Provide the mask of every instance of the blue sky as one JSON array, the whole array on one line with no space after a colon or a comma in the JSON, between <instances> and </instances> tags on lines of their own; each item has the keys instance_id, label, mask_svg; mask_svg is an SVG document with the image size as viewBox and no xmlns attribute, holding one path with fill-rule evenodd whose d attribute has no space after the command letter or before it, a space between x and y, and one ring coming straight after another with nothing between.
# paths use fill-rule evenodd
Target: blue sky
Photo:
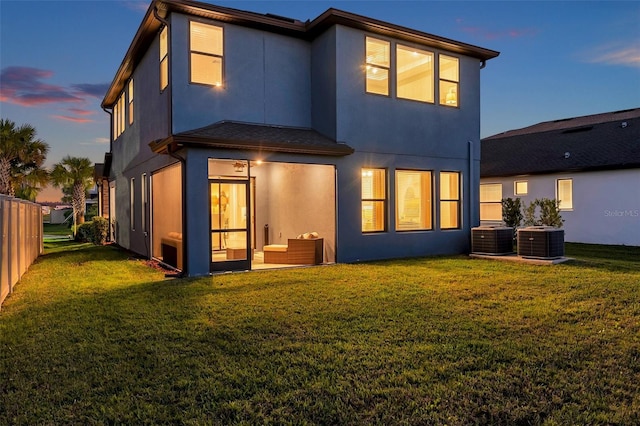
<instances>
[{"instance_id":1,"label":"blue sky","mask_svg":"<svg viewBox=\"0 0 640 426\"><path fill-rule=\"evenodd\" d=\"M489 61L481 74L481 137L545 121L624 109L640 107L640 2L622 1L583 2L527 1L286 1L264 0L260 1L221 1L214 4L261 13L272 13L302 20L313 19L330 7L344 10L501 52L499 57ZM149 2L116 0L94 1L60 1L0 0L0 116L20 124L29 123L36 127L39 137L51 145L47 164L51 165L67 154L86 157L100 163L109 147L109 116L99 108L101 100L135 34Z\"/></svg>"}]
</instances>

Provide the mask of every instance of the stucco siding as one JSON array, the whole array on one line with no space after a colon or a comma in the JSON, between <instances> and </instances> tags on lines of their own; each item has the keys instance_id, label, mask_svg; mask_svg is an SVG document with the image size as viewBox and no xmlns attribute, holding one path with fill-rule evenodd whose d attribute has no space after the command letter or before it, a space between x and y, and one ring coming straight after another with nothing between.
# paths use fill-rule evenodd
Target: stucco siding
<instances>
[{"instance_id":1,"label":"stucco siding","mask_svg":"<svg viewBox=\"0 0 640 426\"><path fill-rule=\"evenodd\" d=\"M573 179L573 209L560 211L564 221L565 241L570 242L640 246L640 176L640 170L634 168L628 170L619 170L527 176L512 178L483 178L480 183L502 183L503 198L521 198L526 205L537 198L556 198L556 179ZM514 181L528 181L528 194L524 196L514 196Z\"/></svg>"}]
</instances>

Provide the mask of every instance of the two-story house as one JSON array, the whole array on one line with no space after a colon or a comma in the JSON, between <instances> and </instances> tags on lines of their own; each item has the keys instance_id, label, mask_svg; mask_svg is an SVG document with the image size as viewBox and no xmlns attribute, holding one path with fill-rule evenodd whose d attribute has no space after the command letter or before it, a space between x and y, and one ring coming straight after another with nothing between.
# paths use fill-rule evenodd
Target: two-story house
<instances>
[{"instance_id":1,"label":"two-story house","mask_svg":"<svg viewBox=\"0 0 640 426\"><path fill-rule=\"evenodd\" d=\"M152 2L101 105L112 117L112 143L104 173L109 176L112 238L128 250L175 265L189 275L301 263L344 262L468 252L471 227L479 224L480 116L480 71L497 52L335 9L307 22L225 8L199 2L166 0ZM296 237L319 237L309 245L299 244ZM308 250L315 261L307 260Z\"/></svg>"}]
</instances>

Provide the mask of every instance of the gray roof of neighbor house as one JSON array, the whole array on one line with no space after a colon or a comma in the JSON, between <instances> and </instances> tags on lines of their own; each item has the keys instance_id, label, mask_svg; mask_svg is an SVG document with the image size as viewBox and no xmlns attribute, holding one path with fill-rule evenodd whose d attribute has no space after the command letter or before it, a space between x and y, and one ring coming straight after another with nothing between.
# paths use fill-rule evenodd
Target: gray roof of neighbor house
<instances>
[{"instance_id":1,"label":"gray roof of neighbor house","mask_svg":"<svg viewBox=\"0 0 640 426\"><path fill-rule=\"evenodd\" d=\"M640 168L640 108L545 122L524 128L509 131L485 138L481 142L481 177L495 177L575 171Z\"/></svg>"},{"instance_id":2,"label":"gray roof of neighbor house","mask_svg":"<svg viewBox=\"0 0 640 426\"><path fill-rule=\"evenodd\" d=\"M102 108L111 108L115 103L127 80L146 52L162 25L156 14L163 19L170 13L174 12L203 17L309 40L313 39L330 27L338 24L445 50L473 57L483 61L497 57L499 52L423 32L355 14L331 8L313 20L304 22L270 14L262 14L238 10L190 0L153 0L149 7L119 68L101 104Z\"/></svg>"},{"instance_id":3,"label":"gray roof of neighbor house","mask_svg":"<svg viewBox=\"0 0 640 426\"><path fill-rule=\"evenodd\" d=\"M201 147L208 148L255 150L266 152L280 152L337 156L344 156L354 152L353 148L322 135L313 129L245 123L230 121L222 121L208 126L193 130L182 132L164 139L153 141L149 145L152 150L157 153L173 152L183 147Z\"/></svg>"}]
</instances>

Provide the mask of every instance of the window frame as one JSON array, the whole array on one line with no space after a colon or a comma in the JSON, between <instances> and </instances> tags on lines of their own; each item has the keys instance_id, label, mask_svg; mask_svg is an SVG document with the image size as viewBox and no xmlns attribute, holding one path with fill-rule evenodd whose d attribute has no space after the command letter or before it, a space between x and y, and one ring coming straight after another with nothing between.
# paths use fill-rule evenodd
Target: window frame
<instances>
[{"instance_id":1,"label":"window frame","mask_svg":"<svg viewBox=\"0 0 640 426\"><path fill-rule=\"evenodd\" d=\"M441 53L438 53L438 79L439 105L448 107L453 108L460 108L460 59L461 58ZM442 58L444 57L448 59L455 60L457 64L457 75L456 80L447 79L442 77ZM447 103L446 98L446 93L443 101L442 93L442 89L443 83L448 84L453 84L456 89L456 101L455 105Z\"/></svg>"},{"instance_id":2,"label":"window frame","mask_svg":"<svg viewBox=\"0 0 640 426\"><path fill-rule=\"evenodd\" d=\"M558 209L561 211L573 211L574 207L573 202L573 178L557 178L556 181L556 198L558 205ZM561 182L568 182L569 184L570 202L570 206L564 206L562 205L568 202L563 203L559 196L561 191L560 186Z\"/></svg>"},{"instance_id":3,"label":"window frame","mask_svg":"<svg viewBox=\"0 0 640 426\"><path fill-rule=\"evenodd\" d=\"M365 35L364 40L365 64L365 77L364 81L366 94L375 95L386 97L391 97L391 82L392 74L391 70L393 62L392 53L391 55L392 46L391 41ZM367 44L369 39L377 42L386 43L388 47L388 66L380 65L370 61L367 55ZM374 92L368 90L368 84L369 78L368 74L370 69L379 69L387 72L387 94Z\"/></svg>"},{"instance_id":4,"label":"window frame","mask_svg":"<svg viewBox=\"0 0 640 426\"><path fill-rule=\"evenodd\" d=\"M130 127L134 121L134 81L131 77L127 85L127 96L128 106L127 110L128 114L128 123Z\"/></svg>"},{"instance_id":5,"label":"window frame","mask_svg":"<svg viewBox=\"0 0 640 426\"><path fill-rule=\"evenodd\" d=\"M479 194L480 200L480 221L502 221L503 217L502 216L502 205L503 191L503 187L502 183L480 183L480 190ZM484 185L484 187L493 186L500 186L500 197L498 201L483 201L482 198L483 193L482 189ZM482 212L483 212L482 205L495 205L500 204L500 214L498 218L483 218Z\"/></svg>"},{"instance_id":6,"label":"window frame","mask_svg":"<svg viewBox=\"0 0 640 426\"><path fill-rule=\"evenodd\" d=\"M225 49L224 45L225 43L224 26L220 25L216 25L195 20L189 20L189 27L188 31L189 37L188 45L189 77L189 84L201 85L211 87L222 88L225 84L225 66L224 55ZM196 50L192 49L192 35L191 33L193 24L214 27L220 29L222 41L221 42L221 54L218 54ZM193 55L205 56L220 59L220 84L197 81L193 81Z\"/></svg>"},{"instance_id":7,"label":"window frame","mask_svg":"<svg viewBox=\"0 0 640 426\"><path fill-rule=\"evenodd\" d=\"M519 180L521 181L514 181L514 195L528 195L528 181L524 180ZM519 192L518 189L518 184L520 183L524 183L526 187L524 191L525 192Z\"/></svg>"},{"instance_id":8,"label":"window frame","mask_svg":"<svg viewBox=\"0 0 640 426\"><path fill-rule=\"evenodd\" d=\"M141 230L146 233L147 231L147 226L146 215L148 199L147 194L147 174L142 172L141 179Z\"/></svg>"},{"instance_id":9,"label":"window frame","mask_svg":"<svg viewBox=\"0 0 640 426\"><path fill-rule=\"evenodd\" d=\"M434 227L434 174L433 170L401 169L395 169L395 232L433 231ZM426 227L420 227L408 228L400 226L399 197L400 188L399 187L399 176L404 173L411 173L420 174L420 182L422 191L427 187L429 191L425 200L423 200L424 192L420 193L420 202L421 212L420 217L421 221L418 225L422 225L422 219L425 218ZM428 173L428 185L423 185L425 178Z\"/></svg>"},{"instance_id":10,"label":"window frame","mask_svg":"<svg viewBox=\"0 0 640 426\"><path fill-rule=\"evenodd\" d=\"M439 171L439 201L440 213L439 222L440 230L458 230L462 229L461 205L462 197L462 175L461 171L445 170ZM457 198L443 198L442 193L442 179L444 174L453 174L457 175ZM442 213L443 209L443 203L455 203L456 209L457 226L453 227L443 227L443 217Z\"/></svg>"},{"instance_id":11,"label":"window frame","mask_svg":"<svg viewBox=\"0 0 640 426\"><path fill-rule=\"evenodd\" d=\"M395 95L397 99L409 100L424 103L431 104L435 104L435 71L434 67L435 61L435 52L426 50L419 48L410 46L400 43L395 43L395 59L394 63L395 67ZM399 95L399 88L400 78L398 62L398 51L402 48L415 51L425 56L430 56L431 69L429 77L431 85L431 89L427 100L418 99Z\"/></svg>"},{"instance_id":12,"label":"window frame","mask_svg":"<svg viewBox=\"0 0 640 426\"><path fill-rule=\"evenodd\" d=\"M131 178L130 181L130 227L131 231L135 231L135 178Z\"/></svg>"},{"instance_id":13,"label":"window frame","mask_svg":"<svg viewBox=\"0 0 640 426\"><path fill-rule=\"evenodd\" d=\"M168 26L165 25L159 32L159 80L160 92L162 93L169 85L170 78L169 77L169 39ZM163 74L167 80L163 82Z\"/></svg>"},{"instance_id":14,"label":"window frame","mask_svg":"<svg viewBox=\"0 0 640 426\"><path fill-rule=\"evenodd\" d=\"M382 233L387 232L388 226L388 199L389 195L388 184L388 171L386 168L362 167L361 170L360 180L361 212L361 220L364 219L365 203L382 203L382 208L381 210L383 214L382 221L382 229L365 230L363 225L361 225L361 231L363 234ZM363 195L365 171L379 171L383 173L383 184L382 188L384 193L382 198L375 197L365 198Z\"/></svg>"}]
</instances>

